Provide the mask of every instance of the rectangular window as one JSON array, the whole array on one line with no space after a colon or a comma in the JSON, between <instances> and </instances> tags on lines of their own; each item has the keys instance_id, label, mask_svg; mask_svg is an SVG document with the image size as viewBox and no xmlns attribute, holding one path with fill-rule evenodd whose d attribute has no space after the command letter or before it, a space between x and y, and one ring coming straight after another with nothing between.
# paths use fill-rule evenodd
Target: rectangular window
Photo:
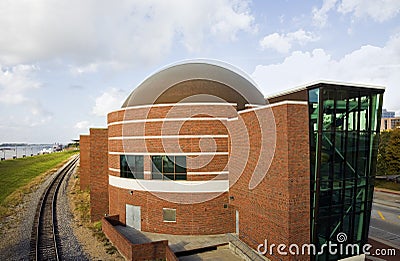
<instances>
[{"instance_id":1,"label":"rectangular window","mask_svg":"<svg viewBox=\"0 0 400 261\"><path fill-rule=\"evenodd\" d=\"M168 156L165 155L161 156L152 156L152 179L175 180L187 180L186 161L186 156Z\"/></svg>"},{"instance_id":2,"label":"rectangular window","mask_svg":"<svg viewBox=\"0 0 400 261\"><path fill-rule=\"evenodd\" d=\"M120 176L126 178L140 179L144 179L144 173L143 156L139 155L120 155Z\"/></svg>"},{"instance_id":3,"label":"rectangular window","mask_svg":"<svg viewBox=\"0 0 400 261\"><path fill-rule=\"evenodd\" d=\"M176 209L167 208L163 208L163 221L166 222L176 222Z\"/></svg>"}]
</instances>

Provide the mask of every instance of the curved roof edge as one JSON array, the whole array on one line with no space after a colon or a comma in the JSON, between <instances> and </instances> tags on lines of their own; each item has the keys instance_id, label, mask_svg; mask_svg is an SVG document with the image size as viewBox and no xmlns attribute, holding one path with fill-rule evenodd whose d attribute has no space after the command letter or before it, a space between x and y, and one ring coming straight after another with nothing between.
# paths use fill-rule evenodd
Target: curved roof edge
<instances>
[{"instance_id":1,"label":"curved roof edge","mask_svg":"<svg viewBox=\"0 0 400 261\"><path fill-rule=\"evenodd\" d=\"M176 84L184 81L200 79L219 82L231 88L245 98L249 104L258 104L262 105L266 104L263 94L258 90L257 85L245 72L236 67L222 61L206 59L195 59L193 60L184 60L165 66L148 77L134 89L122 105L122 108L140 105L150 104L154 104L158 98L167 90Z\"/></svg>"},{"instance_id":2,"label":"curved roof edge","mask_svg":"<svg viewBox=\"0 0 400 261\"><path fill-rule=\"evenodd\" d=\"M345 82L326 80L319 80L308 83L292 88L266 96L265 99L269 99L279 97L285 95L291 94L296 92L312 88L320 84L332 85L343 86L361 88L385 90L385 86L377 85L358 83Z\"/></svg>"}]
</instances>

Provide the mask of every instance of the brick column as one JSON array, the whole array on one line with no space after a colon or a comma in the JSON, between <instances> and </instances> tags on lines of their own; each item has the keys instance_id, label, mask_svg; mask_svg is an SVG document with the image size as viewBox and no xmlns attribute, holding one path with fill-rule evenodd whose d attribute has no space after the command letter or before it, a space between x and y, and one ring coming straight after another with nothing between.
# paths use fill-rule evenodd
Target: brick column
<instances>
[{"instance_id":1,"label":"brick column","mask_svg":"<svg viewBox=\"0 0 400 261\"><path fill-rule=\"evenodd\" d=\"M80 166L79 170L80 180L80 190L84 190L89 189L90 183L90 136L88 135L80 135Z\"/></svg>"},{"instance_id":2,"label":"brick column","mask_svg":"<svg viewBox=\"0 0 400 261\"><path fill-rule=\"evenodd\" d=\"M91 218L91 222L100 220L103 216L109 212L108 181L108 129L97 129L91 128L90 131L90 188L91 192L90 196Z\"/></svg>"}]
</instances>

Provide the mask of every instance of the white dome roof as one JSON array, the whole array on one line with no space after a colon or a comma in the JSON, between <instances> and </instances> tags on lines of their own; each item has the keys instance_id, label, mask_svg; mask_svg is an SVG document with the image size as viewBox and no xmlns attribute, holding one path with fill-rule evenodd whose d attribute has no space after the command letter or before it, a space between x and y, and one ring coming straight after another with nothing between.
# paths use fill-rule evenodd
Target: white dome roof
<instances>
[{"instance_id":1,"label":"white dome roof","mask_svg":"<svg viewBox=\"0 0 400 261\"><path fill-rule=\"evenodd\" d=\"M238 69L228 64L217 61L207 60L191 60L177 63L169 66L155 73L146 79L135 89L132 92L123 104L122 108L140 105L145 105L161 103L177 103L184 99L193 102L210 102L223 101L231 103L237 103L239 107L244 107L244 104L252 104L265 105L266 103L263 96L249 76Z\"/></svg>"}]
</instances>

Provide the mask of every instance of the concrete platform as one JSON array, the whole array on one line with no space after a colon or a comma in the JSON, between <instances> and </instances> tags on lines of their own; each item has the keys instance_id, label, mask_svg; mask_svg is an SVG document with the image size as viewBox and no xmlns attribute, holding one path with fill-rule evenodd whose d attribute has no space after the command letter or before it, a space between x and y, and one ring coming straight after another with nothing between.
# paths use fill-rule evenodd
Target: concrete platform
<instances>
[{"instance_id":1,"label":"concrete platform","mask_svg":"<svg viewBox=\"0 0 400 261\"><path fill-rule=\"evenodd\" d=\"M227 235L223 234L215 235L199 235L201 236L180 235L160 234L156 233L142 232L130 227L119 226L115 226L116 229L133 243L136 244L148 243L153 241L168 240L170 248L179 256L179 253L183 252L187 252L200 249L215 248L219 246L227 245L229 242Z\"/></svg>"},{"instance_id":2,"label":"concrete platform","mask_svg":"<svg viewBox=\"0 0 400 261\"><path fill-rule=\"evenodd\" d=\"M219 247L215 250L210 251L196 254L187 256L179 257L179 261L196 261L200 260L221 261L236 261L243 260L230 249L228 245L224 245L224 246Z\"/></svg>"}]
</instances>

